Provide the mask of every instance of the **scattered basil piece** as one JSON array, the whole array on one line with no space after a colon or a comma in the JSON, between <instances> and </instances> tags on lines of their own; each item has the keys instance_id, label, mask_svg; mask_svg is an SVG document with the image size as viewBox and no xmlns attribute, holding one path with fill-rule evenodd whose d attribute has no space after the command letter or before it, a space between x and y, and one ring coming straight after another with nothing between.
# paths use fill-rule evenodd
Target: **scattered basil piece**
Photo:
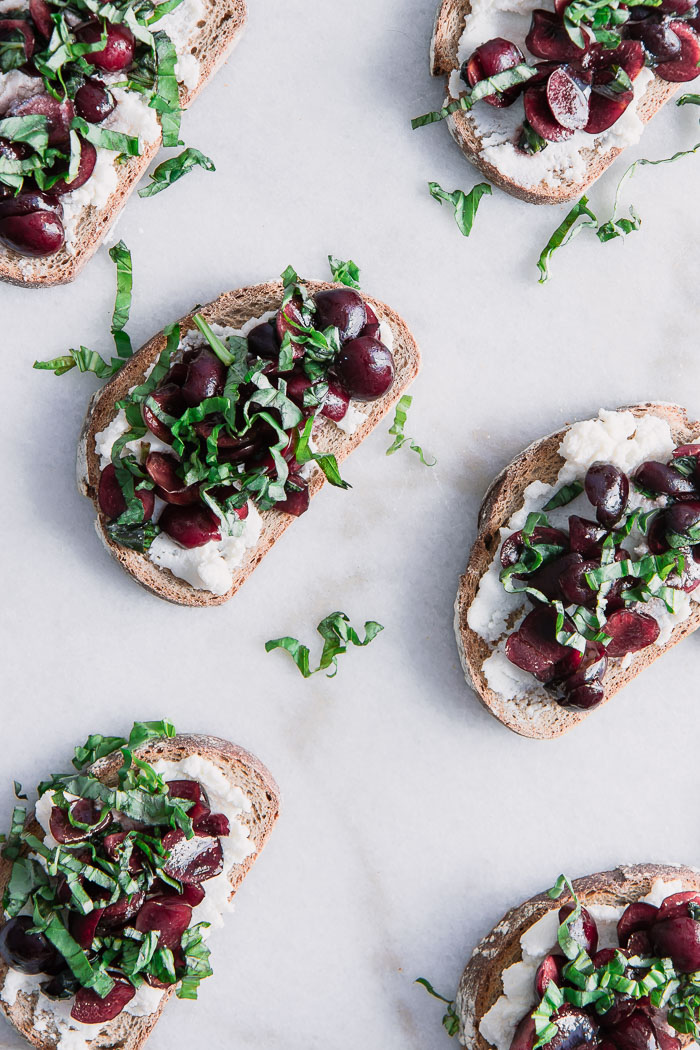
<instances>
[{"instance_id":1,"label":"scattered basil piece","mask_svg":"<svg viewBox=\"0 0 700 1050\"><path fill-rule=\"evenodd\" d=\"M492 191L490 184L485 182L477 184L467 193L458 189L450 193L442 189L437 182L429 182L428 185L431 196L440 203L445 202L451 204L454 210L454 216L461 233L466 237L470 235L479 204L484 195L491 195Z\"/></svg>"},{"instance_id":2,"label":"scattered basil piece","mask_svg":"<svg viewBox=\"0 0 700 1050\"><path fill-rule=\"evenodd\" d=\"M537 133L527 119L523 121L520 138L518 144L518 148L531 155L540 152L549 146L547 140Z\"/></svg>"},{"instance_id":3,"label":"scattered basil piece","mask_svg":"<svg viewBox=\"0 0 700 1050\"><path fill-rule=\"evenodd\" d=\"M150 197L164 190L198 166L208 171L216 171L215 166L212 160L195 148L188 147L176 157L168 159L157 166L150 176L151 182L137 192L140 197Z\"/></svg>"},{"instance_id":4,"label":"scattered basil piece","mask_svg":"<svg viewBox=\"0 0 700 1050\"><path fill-rule=\"evenodd\" d=\"M71 124L71 128L76 131L97 148L102 148L129 156L138 156L140 153L139 138L117 132L89 123L82 118L75 116Z\"/></svg>"},{"instance_id":5,"label":"scattered basil piece","mask_svg":"<svg viewBox=\"0 0 700 1050\"><path fill-rule=\"evenodd\" d=\"M414 130L425 125L441 121L457 112L470 110L476 102L492 94L499 94L510 88L526 82L536 75L536 70L523 63L481 81L465 91L458 100L454 100L440 110L425 114L412 120L411 125Z\"/></svg>"},{"instance_id":6,"label":"scattered basil piece","mask_svg":"<svg viewBox=\"0 0 700 1050\"><path fill-rule=\"evenodd\" d=\"M562 487L557 491L543 507L543 512L549 512L560 507L568 505L583 492L584 488L583 483L576 481Z\"/></svg>"},{"instance_id":7,"label":"scattered basil piece","mask_svg":"<svg viewBox=\"0 0 700 1050\"><path fill-rule=\"evenodd\" d=\"M550 265L551 258L555 251L565 246L585 228L597 228L597 219L588 206L588 198L584 195L572 208L554 232L540 255L537 265L540 272L539 283L544 284L551 278ZM579 222L583 215L588 217Z\"/></svg>"},{"instance_id":8,"label":"scattered basil piece","mask_svg":"<svg viewBox=\"0 0 700 1050\"><path fill-rule=\"evenodd\" d=\"M455 1004L455 1000L450 1000L438 993L427 979L423 978L417 978L414 983L422 985L431 996L447 1005L447 1010L442 1019L442 1024L451 1038L458 1033L459 1027L459 1018L456 1012Z\"/></svg>"},{"instance_id":9,"label":"scattered basil piece","mask_svg":"<svg viewBox=\"0 0 700 1050\"><path fill-rule=\"evenodd\" d=\"M404 429L407 419L407 413L412 404L412 396L402 395L396 406L393 424L389 429L389 434L395 438L393 442L386 452L387 456L392 454L404 446L408 441L410 449L418 455L421 463L432 468L437 464L437 459L433 457L432 462L426 460L422 449L410 438L404 434Z\"/></svg>"},{"instance_id":10,"label":"scattered basil piece","mask_svg":"<svg viewBox=\"0 0 700 1050\"><path fill-rule=\"evenodd\" d=\"M19 799L26 800L27 796L23 791L21 783L15 780L14 783L14 791L15 797Z\"/></svg>"},{"instance_id":11,"label":"scattered basil piece","mask_svg":"<svg viewBox=\"0 0 700 1050\"><path fill-rule=\"evenodd\" d=\"M689 104L696 105L700 105L700 94L687 93L683 95L678 99L676 104L679 106L683 106Z\"/></svg>"},{"instance_id":12,"label":"scattered basil piece","mask_svg":"<svg viewBox=\"0 0 700 1050\"><path fill-rule=\"evenodd\" d=\"M314 420L311 416L306 422L304 428L299 437L295 454L296 461L303 465L311 461L317 463L331 485L346 490L350 488L350 484L341 477L336 458L333 454L312 451L309 444Z\"/></svg>"},{"instance_id":13,"label":"scattered basil piece","mask_svg":"<svg viewBox=\"0 0 700 1050\"><path fill-rule=\"evenodd\" d=\"M293 637L287 636L268 641L265 645L266 653L281 648L289 653L303 677L308 678L313 674L333 666L333 671L326 677L334 678L338 670L336 658L346 652L349 644L359 647L366 646L384 629L382 625L374 621L368 621L364 623L365 637L362 641L355 630L350 626L349 617L341 612L334 612L320 622L317 629L324 641L323 649L318 667L312 670L309 663L310 653L309 648Z\"/></svg>"},{"instance_id":14,"label":"scattered basil piece","mask_svg":"<svg viewBox=\"0 0 700 1050\"><path fill-rule=\"evenodd\" d=\"M344 261L340 260L329 254L328 259L330 267L333 281L340 283L357 290L361 287L359 281L360 275L359 267L352 260Z\"/></svg>"}]
</instances>

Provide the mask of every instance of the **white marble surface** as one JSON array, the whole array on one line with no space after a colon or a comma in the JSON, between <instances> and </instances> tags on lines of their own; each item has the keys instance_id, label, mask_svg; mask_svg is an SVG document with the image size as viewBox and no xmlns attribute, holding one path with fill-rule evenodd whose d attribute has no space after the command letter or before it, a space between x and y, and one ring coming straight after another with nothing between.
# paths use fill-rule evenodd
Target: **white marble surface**
<instances>
[{"instance_id":1,"label":"white marble surface","mask_svg":"<svg viewBox=\"0 0 700 1050\"><path fill-rule=\"evenodd\" d=\"M185 119L186 140L216 158L217 175L197 173L153 200L131 200L118 229L134 253L136 293L131 330L136 345L193 304L278 273L291 261L306 276L324 275L328 251L360 262L367 291L395 306L412 325L425 357L409 428L441 461L428 471L409 452L386 459L387 428L380 428L346 464L352 492L324 491L228 607L198 611L171 607L140 590L104 553L92 528L93 512L73 486L75 442L93 378L32 373L31 362L80 342L107 352L114 269L103 249L72 287L37 292L2 286L3 467L1 816L6 823L13 777L29 785L68 761L73 744L92 731L121 732L137 717L170 716L179 728L214 732L247 745L269 764L283 788L284 815L243 890L229 927L213 939L216 974L202 989L200 1003L170 1007L149 1043L151 1049L354 1050L361 1045L396 1050L447 1047L439 1007L412 980L423 974L450 995L474 943L511 904L550 884L561 869L576 875L639 859L700 861L696 799L699 639L688 640L569 737L547 744L518 739L483 711L461 676L452 631L452 604L486 483L524 444L568 420L640 398L678 400L699 413L698 312L700 214L697 207L700 157L639 173L629 192L645 223L626 243L581 238L559 257L551 285L538 287L534 260L563 211L530 208L498 192L484 200L470 241L427 194L428 179L468 189L477 179L441 126L410 131L409 118L441 102L441 88L426 73L433 0L253 0L248 32L230 61ZM337 679L303 681L284 653L265 654L265 639L289 632L311 641L317 621L336 607L387 626L370 648L346 656ZM648 130L636 155L661 156L700 139L696 110L666 110ZM591 193L602 212L609 207L616 179L612 171ZM17 1037L2 1027L0 1046L20 1047Z\"/></svg>"}]
</instances>

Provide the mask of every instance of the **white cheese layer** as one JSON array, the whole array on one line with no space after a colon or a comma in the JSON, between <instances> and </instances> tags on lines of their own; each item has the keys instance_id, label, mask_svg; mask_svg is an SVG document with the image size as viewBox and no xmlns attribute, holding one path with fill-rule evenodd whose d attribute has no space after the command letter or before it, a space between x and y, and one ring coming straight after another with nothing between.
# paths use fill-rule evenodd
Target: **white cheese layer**
<instances>
[{"instance_id":1,"label":"white cheese layer","mask_svg":"<svg viewBox=\"0 0 700 1050\"><path fill-rule=\"evenodd\" d=\"M521 186L534 187L544 181L553 188L566 181L579 182L586 174L586 163L581 151L594 148L601 153L631 145L639 140L644 126L638 114L639 101L654 77L653 72L645 66L634 82L634 99L622 116L609 130L595 136L582 131L577 132L565 142L548 144L541 152L529 155L515 148L524 116L522 103L519 99L510 107L498 108L480 102L467 114L463 115L483 141L482 156L505 176ZM455 99L467 89L460 77L460 68L478 46L495 37L504 37L517 45L526 56L525 38L529 30L532 10L536 8L553 10L553 3L535 0L474 0L465 20L465 28L458 48L458 67L450 74L449 97ZM448 123L454 132L454 118L450 117Z\"/></svg>"},{"instance_id":2,"label":"white cheese layer","mask_svg":"<svg viewBox=\"0 0 700 1050\"><path fill-rule=\"evenodd\" d=\"M502 972L503 994L480 1021L479 1030L484 1039L498 1050L509 1050L516 1027L528 1011L536 1005L535 988L534 984L536 972L541 962L557 944L558 908L553 908L521 936L522 959ZM616 926L627 905L619 907L593 904L585 906L596 922L599 938L598 949L618 947ZM641 899L658 907L665 898L684 889L683 881L656 879L649 894Z\"/></svg>"},{"instance_id":3,"label":"white cheese layer","mask_svg":"<svg viewBox=\"0 0 700 1050\"><path fill-rule=\"evenodd\" d=\"M507 593L500 582L500 548L505 539L524 525L529 513L540 510L550 497L564 484L583 479L589 466L598 461L611 463L630 475L645 460L668 461L675 447L668 421L648 413L637 420L631 412L601 409L597 418L576 423L566 432L558 451L565 460L553 485L535 481L525 488L523 503L501 530L498 550L482 579L467 616L468 626L494 647L491 655L484 661L483 669L489 688L505 700L526 701L527 712L534 718L544 705L552 702L551 697L532 675L511 663L504 652L509 622L520 611L530 607L521 595ZM679 591L677 612L671 615L659 599L645 603L644 610L656 618L661 630L655 645L662 646L667 642L674 627L689 616L696 591L687 594ZM568 505L547 514L552 527L566 528L569 516L573 513L590 518L592 509L584 493ZM628 507L646 510L663 505L663 499L652 502L643 498L632 487ZM624 545L639 555L647 551L645 537L634 529Z\"/></svg>"},{"instance_id":4,"label":"white cheese layer","mask_svg":"<svg viewBox=\"0 0 700 1050\"><path fill-rule=\"evenodd\" d=\"M213 929L223 926L225 914L231 911L229 872L256 850L249 837L249 828L242 823L241 817L252 810L251 803L242 790L234 784L216 764L204 756L193 755L176 762L158 760L152 767L166 780L197 780L206 792L212 812L224 813L230 822L230 835L221 839L224 861L223 871L217 876L204 882L205 898L192 912L192 923L211 922L211 928L202 932L206 938ZM85 1050L87 1040L94 1039L106 1026L81 1024L70 1017L72 1001L54 1001L40 994L36 1010L36 1030L50 1032L54 1027L58 1034L57 1050ZM27 996L39 989L39 985L46 980L46 975L28 975L9 969L0 996L9 1005L13 1005L19 992ZM138 989L123 1011L133 1016L148 1016L158 1009L164 991L145 985ZM53 801L51 793L47 792L35 804L36 819L46 832L45 842L50 846L57 845L48 830Z\"/></svg>"}]
</instances>

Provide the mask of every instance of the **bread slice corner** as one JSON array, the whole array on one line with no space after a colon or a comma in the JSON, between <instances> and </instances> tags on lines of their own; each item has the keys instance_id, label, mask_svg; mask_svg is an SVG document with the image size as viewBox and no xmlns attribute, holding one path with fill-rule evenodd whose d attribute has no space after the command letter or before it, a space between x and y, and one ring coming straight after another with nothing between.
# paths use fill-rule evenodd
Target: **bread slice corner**
<instances>
[{"instance_id":1,"label":"bread slice corner","mask_svg":"<svg viewBox=\"0 0 700 1050\"><path fill-rule=\"evenodd\" d=\"M195 589L166 569L158 568L146 555L120 546L111 540L106 531L106 520L100 510L97 498L101 462L95 451L95 435L105 428L115 415L115 402L124 397L131 387L143 381L146 369L156 361L166 342L162 331L140 349L108 384L93 396L79 439L77 465L79 491L93 501L97 514L96 527L99 537L109 553L140 584L159 597L180 605L197 606L220 605L232 597L294 520L293 516L273 509L261 513L263 525L258 545L246 552L243 562L235 571L231 588L223 596ZM389 391L379 400L368 403L366 419L353 434L347 435L329 421L320 416L314 434L321 451L333 453L340 463L360 444L396 403L417 374L420 366L420 353L414 337L401 317L387 305L371 298L363 293L363 297L390 327L394 338L395 379ZM226 293L199 310L209 322L239 328L248 320L280 307L283 296L282 282L271 282ZM325 483L325 475L317 468L312 471L309 481L309 494L314 497ZM305 285L311 293L340 286L322 282L307 281ZM182 334L195 327L191 312L179 321Z\"/></svg>"},{"instance_id":2,"label":"bread slice corner","mask_svg":"<svg viewBox=\"0 0 700 1050\"><path fill-rule=\"evenodd\" d=\"M464 575L460 578L455 608L455 631L461 662L468 682L483 705L508 728L522 736L539 739L549 739L562 735L599 710L581 711L564 708L555 701L533 703L526 697L521 701L505 700L489 688L483 670L483 664L493 650L492 646L468 626L467 617L481 580L500 548L500 530L522 504L524 490L533 481L554 482L563 463L558 451L568 427L533 443L508 464L492 483L482 501L478 519L478 532ZM675 627L668 641L662 646L655 645L634 654L631 663L624 669L620 659L610 661L605 678L605 703L647 667L700 626L700 603L696 603L689 617ZM689 443L700 436L700 422L689 420L685 408L664 402L645 402L621 407L639 417L649 413L667 419L676 444Z\"/></svg>"},{"instance_id":3,"label":"bread slice corner","mask_svg":"<svg viewBox=\"0 0 700 1050\"><path fill-rule=\"evenodd\" d=\"M213 762L236 787L240 788L251 802L251 810L237 818L249 829L250 839L255 845L255 852L228 872L231 889L229 900L233 897L266 843L279 814L280 791L272 775L258 758L240 747L218 737L198 734L178 734L172 738L162 738L150 742L135 751L136 756L152 764L159 760L178 761L192 755L199 755ZM165 992L157 1009L153 1014L141 1017L123 1012L96 1032L95 1037L86 1041L86 1050L140 1050L158 1021L163 1010L174 994L174 988ZM0 998L0 1008L11 1025L37 1050L57 1050L61 1037L60 1031L43 1017L39 1025L39 992L27 995L20 991L12 1006ZM117 772L121 765L121 753L117 752L94 764L90 770L107 784L117 784ZM0 857L0 895L4 893L11 873L11 863ZM28 820L28 828L42 840L45 832L31 815ZM7 965L0 958L0 993L4 986L8 971Z\"/></svg>"},{"instance_id":4,"label":"bread slice corner","mask_svg":"<svg viewBox=\"0 0 700 1050\"><path fill-rule=\"evenodd\" d=\"M524 186L503 174L483 156L483 138L474 127L466 112L457 112L447 119L449 130L456 143L465 155L489 181L515 197L534 204L562 204L580 197L585 191L613 162L623 150L616 147L602 153L593 147L582 151L586 172L581 180L563 179L556 185L550 185L545 179L535 186ZM430 52L432 75L446 77L446 97L451 98L449 85L450 73L458 67L458 54L459 42L465 26L465 20L471 9L471 0L442 0L437 12ZM637 113L645 125L677 91L680 85L667 82L655 75L637 105Z\"/></svg>"},{"instance_id":5,"label":"bread slice corner","mask_svg":"<svg viewBox=\"0 0 700 1050\"><path fill-rule=\"evenodd\" d=\"M0 280L20 286L37 288L70 283L75 279L117 221L118 216L161 147L160 135L155 142L147 145L139 156L129 158L119 167L117 187L102 208L89 207L84 209L78 221L73 244L46 258L29 258L0 245ZM191 90L180 84L180 102L183 109L188 107L226 60L237 43L247 21L246 0L204 0L205 14L197 26L199 32L189 51L201 63L198 84ZM177 206L173 196L173 205L176 218ZM193 127L192 137L197 133Z\"/></svg>"}]
</instances>

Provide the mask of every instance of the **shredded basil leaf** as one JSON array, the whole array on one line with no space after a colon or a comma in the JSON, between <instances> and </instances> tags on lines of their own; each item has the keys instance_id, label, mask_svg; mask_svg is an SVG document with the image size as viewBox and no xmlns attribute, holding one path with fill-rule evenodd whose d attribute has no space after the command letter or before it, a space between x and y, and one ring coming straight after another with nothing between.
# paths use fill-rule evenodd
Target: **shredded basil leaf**
<instances>
[{"instance_id":1,"label":"shredded basil leaf","mask_svg":"<svg viewBox=\"0 0 700 1050\"><path fill-rule=\"evenodd\" d=\"M154 35L157 71L156 89L149 105L160 113L163 146L168 147L183 145L179 138L181 118L178 83L175 74L175 68L177 61L177 52L169 36L164 31L157 31Z\"/></svg>"},{"instance_id":2,"label":"shredded basil leaf","mask_svg":"<svg viewBox=\"0 0 700 1050\"><path fill-rule=\"evenodd\" d=\"M584 488L583 483L576 481L566 485L557 491L543 507L543 512L549 512L557 508L568 505L582 493Z\"/></svg>"},{"instance_id":3,"label":"shredded basil leaf","mask_svg":"<svg viewBox=\"0 0 700 1050\"><path fill-rule=\"evenodd\" d=\"M441 121L457 112L470 110L476 102L492 94L499 94L510 88L526 82L536 75L537 71L526 64L522 63L512 68L480 81L472 87L465 90L458 100L454 100L440 110L425 114L412 120L411 125L414 130L425 125Z\"/></svg>"},{"instance_id":4,"label":"shredded basil leaf","mask_svg":"<svg viewBox=\"0 0 700 1050\"><path fill-rule=\"evenodd\" d=\"M102 148L129 156L140 156L140 146L138 137L128 135L91 124L76 115L71 124L71 128L79 133L89 142L97 148Z\"/></svg>"},{"instance_id":5,"label":"shredded basil leaf","mask_svg":"<svg viewBox=\"0 0 700 1050\"><path fill-rule=\"evenodd\" d=\"M188 147L182 153L159 164L150 175L151 182L137 192L140 197L150 197L164 190L198 166L208 171L216 171L213 161L195 148Z\"/></svg>"},{"instance_id":6,"label":"shredded basil leaf","mask_svg":"<svg viewBox=\"0 0 700 1050\"><path fill-rule=\"evenodd\" d=\"M551 278L550 261L555 251L565 246L585 228L597 228L597 218L588 206L588 198L584 195L572 208L561 223L553 233L539 257L537 264L540 274L539 283L544 284ZM582 216L588 216L579 223L578 221Z\"/></svg>"},{"instance_id":7,"label":"shredded basil leaf","mask_svg":"<svg viewBox=\"0 0 700 1050\"><path fill-rule=\"evenodd\" d=\"M340 260L329 254L328 260L333 280L335 282L341 283L354 289L359 289L361 284L359 282L360 276L359 266L351 260L345 261Z\"/></svg>"},{"instance_id":8,"label":"shredded basil leaf","mask_svg":"<svg viewBox=\"0 0 700 1050\"><path fill-rule=\"evenodd\" d=\"M459 1018L457 1014L454 1000L450 1000L438 993L427 979L421 977L416 979L414 983L422 985L432 997L448 1005L447 1010L442 1019L442 1024L451 1038L459 1032Z\"/></svg>"},{"instance_id":9,"label":"shredded basil leaf","mask_svg":"<svg viewBox=\"0 0 700 1050\"><path fill-rule=\"evenodd\" d=\"M404 434L404 429L407 419L407 413L412 404L412 396L403 395L396 406L394 420L388 432L395 438L392 444L386 451L387 456L392 454L404 446L408 441L410 449L418 455L421 463L427 466L432 467L436 465L437 459L433 457L432 462L426 460L422 449L410 438Z\"/></svg>"},{"instance_id":10,"label":"shredded basil leaf","mask_svg":"<svg viewBox=\"0 0 700 1050\"><path fill-rule=\"evenodd\" d=\"M338 670L337 658L346 652L349 644L360 647L366 646L385 628L375 621L367 621L364 625L365 636L362 641L355 630L350 626L349 617L342 612L334 612L320 622L317 629L324 641L323 649L318 667L312 670L310 666L310 649L292 637L286 636L268 641L265 645L266 653L281 648L289 653L303 677L308 678L313 674L333 666L333 671L326 676L334 678Z\"/></svg>"},{"instance_id":11,"label":"shredded basil leaf","mask_svg":"<svg viewBox=\"0 0 700 1050\"><path fill-rule=\"evenodd\" d=\"M490 184L485 182L477 184L467 193L458 189L450 193L442 189L437 182L428 182L430 194L433 198L441 203L446 202L452 205L456 222L462 234L466 237L470 235L479 204L484 195L491 195L492 191Z\"/></svg>"}]
</instances>

